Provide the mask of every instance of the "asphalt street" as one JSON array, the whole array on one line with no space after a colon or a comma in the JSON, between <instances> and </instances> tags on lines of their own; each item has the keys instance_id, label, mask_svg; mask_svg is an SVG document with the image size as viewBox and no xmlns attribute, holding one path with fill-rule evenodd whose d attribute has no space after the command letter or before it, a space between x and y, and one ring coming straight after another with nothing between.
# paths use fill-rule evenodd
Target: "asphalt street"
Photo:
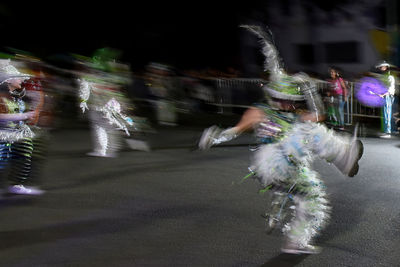
<instances>
[{"instance_id":1,"label":"asphalt street","mask_svg":"<svg viewBox=\"0 0 400 267\"><path fill-rule=\"evenodd\" d=\"M374 137L361 137L366 150L360 162L360 173L355 178L345 178L334 166L317 159L314 165L326 183L332 210L331 222L315 242L324 249L320 254L307 256L282 254L279 250L283 240L279 232L267 234L262 216L270 200L268 194L258 194L259 186L255 180L240 181L246 175L251 154L248 143L252 143L252 136L245 135L223 146L215 147L208 151L193 150L193 145L201 132L202 127L162 127L155 132L141 138L148 141L152 150L148 152L131 150L127 146L117 158L99 158L86 156L86 152L90 151L90 136L88 128L76 127L52 130L49 151L40 182L46 194L36 197L3 195L0 201L2 217L0 221L0 266L364 266L399 266L400 228L400 166L399 162L400 138L383 139Z\"/></svg>"}]
</instances>

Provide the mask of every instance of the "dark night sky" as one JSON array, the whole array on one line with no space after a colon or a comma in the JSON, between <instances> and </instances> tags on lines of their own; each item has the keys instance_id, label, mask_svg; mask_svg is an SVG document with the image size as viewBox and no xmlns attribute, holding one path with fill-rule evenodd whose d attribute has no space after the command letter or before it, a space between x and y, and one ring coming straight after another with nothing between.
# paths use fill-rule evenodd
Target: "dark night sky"
<instances>
[{"instance_id":1,"label":"dark night sky","mask_svg":"<svg viewBox=\"0 0 400 267\"><path fill-rule=\"evenodd\" d=\"M16 1L14 3L0 4L0 29L3 34L1 49L5 52L7 46L31 52L45 59L59 53L75 53L90 56L95 49L106 46L117 48L123 51L123 60L130 63L135 68L140 68L150 61L157 61L171 64L179 68L203 68L210 67L224 69L229 66L239 67L243 58L240 40L242 31L237 26L249 19L257 21L267 20L265 10L268 6L268 1L250 1L238 3L234 1L188 1L174 6L172 1L106 1L82 5L86 1L76 2L54 1L49 4L41 4L36 1L27 2L22 4ZM310 4L317 5L326 10L331 10L351 0L322 1L312 0L300 0L306 5ZM274 0L284 6L290 4L289 0Z\"/></svg>"},{"instance_id":2,"label":"dark night sky","mask_svg":"<svg viewBox=\"0 0 400 267\"><path fill-rule=\"evenodd\" d=\"M2 32L8 36L6 41L3 37L2 48L11 47L32 52L40 57L45 58L56 53L77 53L85 55L90 55L94 49L104 46L119 48L123 51L123 58L135 65L140 66L149 61L159 61L172 64L181 67L224 67L237 64L238 60L238 28L239 20L253 9L252 5L244 7L233 3L221 4L202 2L196 3L190 2L176 6L163 2L164 4L152 1L141 2L139 7L134 4L138 2L127 2L113 4L109 1L103 4L81 6L64 2L55 2L50 6L39 6L35 3L27 4L20 8L17 3L0 5L0 25Z\"/></svg>"}]
</instances>

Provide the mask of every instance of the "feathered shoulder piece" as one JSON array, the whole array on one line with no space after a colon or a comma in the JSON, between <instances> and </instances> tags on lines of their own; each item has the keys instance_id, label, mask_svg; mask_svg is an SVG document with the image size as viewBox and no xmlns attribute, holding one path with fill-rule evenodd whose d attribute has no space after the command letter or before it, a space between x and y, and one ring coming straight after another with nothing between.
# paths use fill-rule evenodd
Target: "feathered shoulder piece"
<instances>
[{"instance_id":1,"label":"feathered shoulder piece","mask_svg":"<svg viewBox=\"0 0 400 267\"><path fill-rule=\"evenodd\" d=\"M251 32L257 36L260 40L262 48L262 52L265 57L264 66L264 70L270 72L270 78L273 82L279 80L281 76L285 74L282 62L277 49L274 43L271 32L268 28L264 29L260 26L256 25L240 25L239 27L243 28Z\"/></svg>"}]
</instances>

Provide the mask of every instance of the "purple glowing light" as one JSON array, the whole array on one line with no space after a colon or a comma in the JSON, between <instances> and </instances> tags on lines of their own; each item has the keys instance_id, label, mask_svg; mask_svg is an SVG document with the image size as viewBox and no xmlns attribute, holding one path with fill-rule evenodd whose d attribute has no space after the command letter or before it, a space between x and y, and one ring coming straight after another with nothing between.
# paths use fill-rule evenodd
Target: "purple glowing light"
<instances>
[{"instance_id":1,"label":"purple glowing light","mask_svg":"<svg viewBox=\"0 0 400 267\"><path fill-rule=\"evenodd\" d=\"M355 96L360 103L366 106L375 108L376 107L382 107L385 103L385 99L379 96L387 92L388 90L382 82L377 79L370 77L363 77L356 86Z\"/></svg>"}]
</instances>

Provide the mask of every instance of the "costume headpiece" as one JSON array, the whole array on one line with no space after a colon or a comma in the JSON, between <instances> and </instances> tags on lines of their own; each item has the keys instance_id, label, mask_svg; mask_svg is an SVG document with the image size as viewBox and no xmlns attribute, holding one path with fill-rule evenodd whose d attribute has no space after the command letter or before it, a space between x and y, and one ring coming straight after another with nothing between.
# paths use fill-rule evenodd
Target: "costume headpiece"
<instances>
[{"instance_id":1,"label":"costume headpiece","mask_svg":"<svg viewBox=\"0 0 400 267\"><path fill-rule=\"evenodd\" d=\"M99 70L107 72L111 72L113 71L113 67L112 62L116 60L120 57L121 52L115 49L114 49L106 47L105 48L101 48L96 50L92 58L92 67Z\"/></svg>"},{"instance_id":2,"label":"costume headpiece","mask_svg":"<svg viewBox=\"0 0 400 267\"><path fill-rule=\"evenodd\" d=\"M270 82L263 87L271 97L284 100L300 101L305 100L304 93L303 91L305 86L311 86L311 79L306 73L300 73L293 75L289 75L284 71L282 61L272 39L272 34L268 29L268 32L259 26L253 25L240 25L240 27L244 28L255 34L256 36L260 38L260 42L262 46L262 52L265 57L264 70L269 72L270 78Z\"/></svg>"},{"instance_id":3,"label":"costume headpiece","mask_svg":"<svg viewBox=\"0 0 400 267\"><path fill-rule=\"evenodd\" d=\"M30 75L21 73L17 68L10 64L10 59L6 59L8 60L1 60L0 63L0 85L13 79L18 79L25 80L30 78L31 76ZM9 92L14 97L18 98L22 98L26 94L26 90L25 88L21 88L19 89L15 89Z\"/></svg>"},{"instance_id":4,"label":"costume headpiece","mask_svg":"<svg viewBox=\"0 0 400 267\"><path fill-rule=\"evenodd\" d=\"M385 66L389 68L390 66L390 64L385 61L383 61L374 67L378 68L383 67Z\"/></svg>"},{"instance_id":5,"label":"costume headpiece","mask_svg":"<svg viewBox=\"0 0 400 267\"><path fill-rule=\"evenodd\" d=\"M26 74L24 74L18 71L17 68L10 64L10 60L8 59L6 60L0 60L0 84L4 84L3 83L16 78L29 79L30 77L30 75Z\"/></svg>"}]
</instances>

